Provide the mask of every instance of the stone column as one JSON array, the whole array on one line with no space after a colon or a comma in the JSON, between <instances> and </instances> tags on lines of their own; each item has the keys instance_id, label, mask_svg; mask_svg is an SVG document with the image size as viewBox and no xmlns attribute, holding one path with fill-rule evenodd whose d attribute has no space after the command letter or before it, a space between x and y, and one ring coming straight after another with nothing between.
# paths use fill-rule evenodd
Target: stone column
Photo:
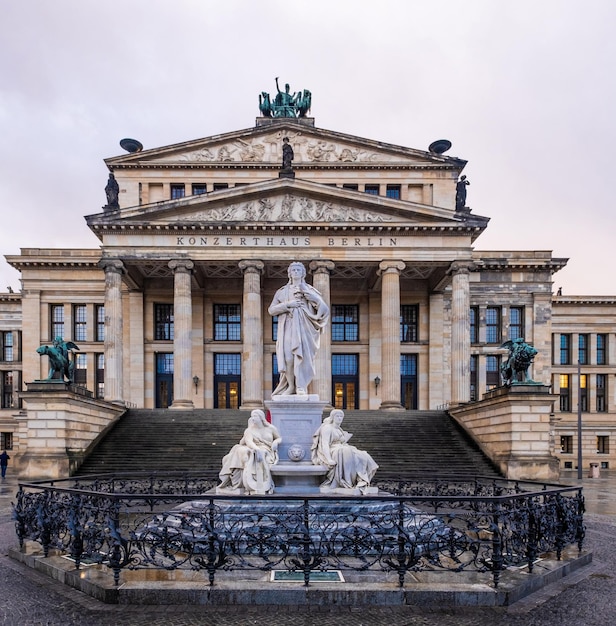
<instances>
[{"instance_id":1,"label":"stone column","mask_svg":"<svg viewBox=\"0 0 616 626\"><path fill-rule=\"evenodd\" d=\"M124 381L123 362L123 339L122 280L125 269L123 262L119 259L102 258L98 265L105 271L105 339L104 343L105 365L105 388L104 399L119 404L124 404L123 385Z\"/></svg>"},{"instance_id":2,"label":"stone column","mask_svg":"<svg viewBox=\"0 0 616 626\"><path fill-rule=\"evenodd\" d=\"M318 394L320 400L326 402L328 407L331 403L332 399L332 379L331 362L332 358L331 337L331 318L323 330L320 339L320 347L316 355L315 368L315 379L312 384L313 391ZM313 275L313 285L321 294L324 300L330 308L330 316L331 314L331 303L330 272L334 269L335 265L332 261L324 260L316 260L311 262L309 266Z\"/></svg>"},{"instance_id":3,"label":"stone column","mask_svg":"<svg viewBox=\"0 0 616 626\"><path fill-rule=\"evenodd\" d=\"M174 273L174 369L173 386L174 398L170 409L190 409L194 407L191 397L192 381L192 306L191 279L194 262L188 259L169 260L168 266Z\"/></svg>"},{"instance_id":4,"label":"stone column","mask_svg":"<svg viewBox=\"0 0 616 626\"><path fill-rule=\"evenodd\" d=\"M381 378L382 410L404 410L401 404L400 369L400 273L406 266L403 261L382 261L379 266L379 274L382 280L381 299L381 324L382 328L381 349Z\"/></svg>"},{"instance_id":5,"label":"stone column","mask_svg":"<svg viewBox=\"0 0 616 626\"><path fill-rule=\"evenodd\" d=\"M449 272L452 276L451 349L451 401L453 405L470 401L470 290L469 275L475 266L471 261L457 261L451 264Z\"/></svg>"},{"instance_id":6,"label":"stone column","mask_svg":"<svg viewBox=\"0 0 616 626\"><path fill-rule=\"evenodd\" d=\"M264 266L263 262L256 260L243 260L238 263L244 277L243 294L242 319L243 351L242 366L242 409L251 409L263 407L263 331L261 289L260 279Z\"/></svg>"}]
</instances>

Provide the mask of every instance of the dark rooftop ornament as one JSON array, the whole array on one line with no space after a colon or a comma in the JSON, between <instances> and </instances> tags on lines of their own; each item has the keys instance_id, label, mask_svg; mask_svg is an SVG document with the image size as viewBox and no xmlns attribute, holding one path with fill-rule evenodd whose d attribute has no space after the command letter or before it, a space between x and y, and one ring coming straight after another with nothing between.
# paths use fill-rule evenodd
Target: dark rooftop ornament
<instances>
[{"instance_id":1,"label":"dark rooftop ornament","mask_svg":"<svg viewBox=\"0 0 616 626\"><path fill-rule=\"evenodd\" d=\"M445 139L441 139L435 141L430 144L429 148L429 152L436 154L442 154L449 150L452 146L451 142Z\"/></svg>"},{"instance_id":2,"label":"dark rooftop ornament","mask_svg":"<svg viewBox=\"0 0 616 626\"><path fill-rule=\"evenodd\" d=\"M311 106L311 92L307 90L291 93L289 83L285 84L285 91L280 90L278 82L278 77L276 77L276 83L277 93L272 103L269 93L263 91L259 96L259 109L264 117L279 118L301 118L306 116Z\"/></svg>"},{"instance_id":3,"label":"dark rooftop ornament","mask_svg":"<svg viewBox=\"0 0 616 626\"><path fill-rule=\"evenodd\" d=\"M130 153L139 152L143 150L143 146L138 140L129 138L125 138L120 141L120 146L125 150Z\"/></svg>"}]
</instances>

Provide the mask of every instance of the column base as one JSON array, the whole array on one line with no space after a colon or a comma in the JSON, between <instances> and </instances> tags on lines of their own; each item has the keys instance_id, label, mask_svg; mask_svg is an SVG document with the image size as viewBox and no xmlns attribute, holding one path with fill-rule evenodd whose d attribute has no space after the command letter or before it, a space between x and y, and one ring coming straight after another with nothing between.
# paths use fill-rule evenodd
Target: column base
<instances>
[{"instance_id":1,"label":"column base","mask_svg":"<svg viewBox=\"0 0 616 626\"><path fill-rule=\"evenodd\" d=\"M239 408L241 410L250 410L259 409L263 410L264 409L264 405L263 401L254 400L252 401L248 400L250 401L243 402Z\"/></svg>"},{"instance_id":2,"label":"column base","mask_svg":"<svg viewBox=\"0 0 616 626\"><path fill-rule=\"evenodd\" d=\"M387 401L383 401L379 409L379 410L392 411L404 411L406 410L399 402Z\"/></svg>"}]
</instances>

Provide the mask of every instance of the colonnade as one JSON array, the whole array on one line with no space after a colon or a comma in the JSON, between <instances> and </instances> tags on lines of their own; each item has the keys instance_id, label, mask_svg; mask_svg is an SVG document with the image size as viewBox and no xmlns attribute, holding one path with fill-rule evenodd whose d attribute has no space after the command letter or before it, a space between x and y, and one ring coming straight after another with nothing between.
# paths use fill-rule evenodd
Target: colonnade
<instances>
[{"instance_id":1,"label":"colonnade","mask_svg":"<svg viewBox=\"0 0 616 626\"><path fill-rule=\"evenodd\" d=\"M243 352L241 377L242 383L242 408L254 408L263 406L263 331L261 285L264 263L259 260L241 260L238 265L243 275L243 304L242 308ZM400 380L400 276L406 265L402 260L388 260L380 263L378 273L381 280L381 408L385 410L402 410ZM171 408L189 408L193 406L191 398L192 370L192 301L191 278L195 262L185 258L169 260L168 265L174 276L174 400ZM457 403L470 400L470 377L469 274L474 268L472 262L453 262L449 271L452 277L451 346L451 403ZM100 263L105 272L105 399L122 404L124 396L123 381L123 322L121 289L125 266L121 260L104 258ZM315 365L316 376L310 391L329 401L332 394L332 367L331 323L321 337L321 345ZM330 277L335 265L331 260L317 260L310 263L314 287L320 291L326 302L331 302Z\"/></svg>"}]
</instances>

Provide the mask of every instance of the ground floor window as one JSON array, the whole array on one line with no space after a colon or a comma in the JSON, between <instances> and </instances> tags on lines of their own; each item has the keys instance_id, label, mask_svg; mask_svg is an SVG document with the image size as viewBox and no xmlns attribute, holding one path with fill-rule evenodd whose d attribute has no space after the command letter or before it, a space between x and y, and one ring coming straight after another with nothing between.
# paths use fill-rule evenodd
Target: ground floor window
<instances>
[{"instance_id":1,"label":"ground floor window","mask_svg":"<svg viewBox=\"0 0 616 626\"><path fill-rule=\"evenodd\" d=\"M155 355L156 359L156 408L168 408L173 403L173 385L174 357L173 353L158 353Z\"/></svg>"},{"instance_id":2,"label":"ground floor window","mask_svg":"<svg viewBox=\"0 0 616 626\"><path fill-rule=\"evenodd\" d=\"M566 454L573 454L573 436L569 435L564 435L566 436L561 436L561 453Z\"/></svg>"},{"instance_id":3,"label":"ground floor window","mask_svg":"<svg viewBox=\"0 0 616 626\"><path fill-rule=\"evenodd\" d=\"M559 375L559 388L560 402L559 407L562 412L571 412L570 375Z\"/></svg>"},{"instance_id":4,"label":"ground floor window","mask_svg":"<svg viewBox=\"0 0 616 626\"><path fill-rule=\"evenodd\" d=\"M218 353L214 355L214 408L229 409L238 409L241 403L241 354L237 353Z\"/></svg>"},{"instance_id":5,"label":"ground floor window","mask_svg":"<svg viewBox=\"0 0 616 626\"><path fill-rule=\"evenodd\" d=\"M332 403L335 408L346 410L359 408L359 373L358 369L359 359L359 355L355 354L332 354Z\"/></svg>"},{"instance_id":6,"label":"ground floor window","mask_svg":"<svg viewBox=\"0 0 616 626\"><path fill-rule=\"evenodd\" d=\"M11 450L13 447L13 433L9 432L2 432L0 435L0 450Z\"/></svg>"},{"instance_id":7,"label":"ground floor window","mask_svg":"<svg viewBox=\"0 0 616 626\"><path fill-rule=\"evenodd\" d=\"M3 372L0 380L2 388L1 395L1 402L2 404L1 408L13 408L13 371L7 371Z\"/></svg>"},{"instance_id":8,"label":"ground floor window","mask_svg":"<svg viewBox=\"0 0 616 626\"><path fill-rule=\"evenodd\" d=\"M597 454L609 454L610 450L609 441L609 436L605 435L598 435L597 438Z\"/></svg>"},{"instance_id":9,"label":"ground floor window","mask_svg":"<svg viewBox=\"0 0 616 626\"><path fill-rule=\"evenodd\" d=\"M401 404L406 409L413 410L417 409L417 354L402 354L400 366L401 376Z\"/></svg>"},{"instance_id":10,"label":"ground floor window","mask_svg":"<svg viewBox=\"0 0 616 626\"><path fill-rule=\"evenodd\" d=\"M95 371L95 378L96 398L104 398L104 353L100 353L95 355L96 370Z\"/></svg>"}]
</instances>

